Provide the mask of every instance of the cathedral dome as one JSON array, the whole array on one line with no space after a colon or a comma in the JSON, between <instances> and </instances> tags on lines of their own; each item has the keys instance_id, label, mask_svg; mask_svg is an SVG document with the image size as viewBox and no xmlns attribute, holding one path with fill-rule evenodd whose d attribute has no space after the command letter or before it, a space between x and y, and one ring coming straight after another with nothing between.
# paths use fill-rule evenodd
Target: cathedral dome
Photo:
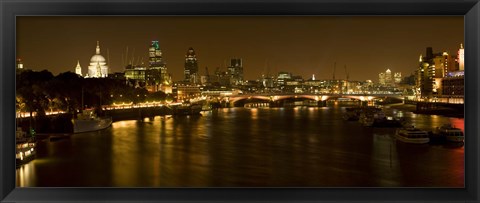
<instances>
[{"instance_id":1,"label":"cathedral dome","mask_svg":"<svg viewBox=\"0 0 480 203\"><path fill-rule=\"evenodd\" d=\"M105 58L101 55L100 54L100 48L99 43L97 40L96 54L91 57L90 64L88 68L88 77L107 77L108 75L108 66L107 66Z\"/></svg>"},{"instance_id":2,"label":"cathedral dome","mask_svg":"<svg viewBox=\"0 0 480 203\"><path fill-rule=\"evenodd\" d=\"M106 60L105 59L102 55L98 54L92 56L90 62L91 60L91 65L92 63L95 64L98 62L103 63L101 62L105 63Z\"/></svg>"}]
</instances>

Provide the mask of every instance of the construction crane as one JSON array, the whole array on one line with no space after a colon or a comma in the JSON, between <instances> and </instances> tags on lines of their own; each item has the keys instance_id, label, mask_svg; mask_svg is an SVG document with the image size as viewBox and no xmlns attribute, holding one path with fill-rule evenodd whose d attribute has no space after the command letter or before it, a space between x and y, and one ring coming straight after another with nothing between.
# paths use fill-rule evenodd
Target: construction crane
<instances>
[{"instance_id":1,"label":"construction crane","mask_svg":"<svg viewBox=\"0 0 480 203\"><path fill-rule=\"evenodd\" d=\"M344 67L346 76L345 87L345 88L348 93L348 87L349 73L348 74L346 64Z\"/></svg>"},{"instance_id":2,"label":"construction crane","mask_svg":"<svg viewBox=\"0 0 480 203\"><path fill-rule=\"evenodd\" d=\"M345 68L344 66L345 70L346 78L347 82L349 79L349 73L347 72L347 68L345 64Z\"/></svg>"},{"instance_id":3,"label":"construction crane","mask_svg":"<svg viewBox=\"0 0 480 203\"><path fill-rule=\"evenodd\" d=\"M334 63L333 76L333 80L335 80L335 76L336 66L336 62Z\"/></svg>"}]
</instances>

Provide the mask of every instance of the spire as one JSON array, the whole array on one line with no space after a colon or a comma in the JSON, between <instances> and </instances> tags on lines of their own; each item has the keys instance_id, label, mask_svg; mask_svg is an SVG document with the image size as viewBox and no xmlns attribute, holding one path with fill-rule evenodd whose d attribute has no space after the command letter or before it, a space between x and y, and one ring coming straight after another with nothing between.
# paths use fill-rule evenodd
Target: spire
<instances>
[{"instance_id":1,"label":"spire","mask_svg":"<svg viewBox=\"0 0 480 203\"><path fill-rule=\"evenodd\" d=\"M97 41L96 52L97 55L101 54L100 53L99 41Z\"/></svg>"},{"instance_id":2,"label":"spire","mask_svg":"<svg viewBox=\"0 0 480 203\"><path fill-rule=\"evenodd\" d=\"M81 77L82 75L82 71L81 67L79 63L79 60L77 60L77 65L75 70L76 74L80 75Z\"/></svg>"}]
</instances>

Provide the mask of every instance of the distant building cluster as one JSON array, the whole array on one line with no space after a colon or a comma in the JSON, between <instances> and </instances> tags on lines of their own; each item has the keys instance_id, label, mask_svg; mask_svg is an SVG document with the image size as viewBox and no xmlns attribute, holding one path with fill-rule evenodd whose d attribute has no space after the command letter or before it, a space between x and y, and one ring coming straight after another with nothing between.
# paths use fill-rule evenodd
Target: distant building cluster
<instances>
[{"instance_id":1,"label":"distant building cluster","mask_svg":"<svg viewBox=\"0 0 480 203\"><path fill-rule=\"evenodd\" d=\"M290 72L281 71L273 75L268 73L260 76L257 80L244 80L244 59L237 57L229 58L229 64L225 64L225 69L217 67L211 74L206 66L204 74L200 74L198 58L196 52L192 47L188 48L185 55L184 76L180 81L173 82L171 76L167 70L167 64L164 59L158 41L154 40L150 44L148 51L148 64L138 63L127 59L128 47L124 62L128 63L123 72L109 73L107 62L100 52L100 44L97 40L95 54L91 57L87 72L84 74L79 60L74 70L77 74L86 78L103 78L107 77L124 80L126 84L136 87L144 88L150 92L161 91L172 95L175 100L187 100L201 96L215 96L246 93L300 93L323 94L401 94L423 100L427 100L447 98L460 98L463 102L464 90L464 49L461 43L456 56L445 52L434 53L432 47L426 47L426 54L419 57L419 64L412 75L402 78L402 72L393 72L389 69L378 74L378 84L370 80L362 81L351 81L345 65L345 79L335 78L335 62L332 79L317 79L314 74L310 79L305 79ZM17 59L17 70L21 71L25 69L22 61Z\"/></svg>"},{"instance_id":2,"label":"distant building cluster","mask_svg":"<svg viewBox=\"0 0 480 203\"><path fill-rule=\"evenodd\" d=\"M416 85L416 96L422 99L443 98L463 98L464 94L464 49L462 43L456 55L452 55L446 52L434 53L432 47L427 47L425 56L420 55L419 61L419 65L415 73Z\"/></svg>"},{"instance_id":3,"label":"distant building cluster","mask_svg":"<svg viewBox=\"0 0 480 203\"><path fill-rule=\"evenodd\" d=\"M402 76L401 72L397 72L393 74L393 78L392 75L392 73L390 69L388 69L384 72L386 73L379 73L379 84L385 86L394 86L399 84L402 80Z\"/></svg>"}]
</instances>

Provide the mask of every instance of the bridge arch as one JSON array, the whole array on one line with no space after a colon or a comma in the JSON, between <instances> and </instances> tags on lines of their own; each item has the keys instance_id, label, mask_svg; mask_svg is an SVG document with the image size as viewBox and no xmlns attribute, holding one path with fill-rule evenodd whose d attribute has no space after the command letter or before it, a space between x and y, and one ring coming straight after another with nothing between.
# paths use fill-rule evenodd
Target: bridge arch
<instances>
[{"instance_id":1,"label":"bridge arch","mask_svg":"<svg viewBox=\"0 0 480 203\"><path fill-rule=\"evenodd\" d=\"M304 99L315 101L324 101L341 98L349 98L354 100L363 101L371 101L377 99L384 98L382 99L390 98L402 100L404 96L400 95L370 95L366 94L362 95L358 94L354 95L350 94L341 94L343 95L335 94L330 95L328 94L323 95L313 94L252 94L250 95L234 95L222 98L223 100L229 103L233 106L236 103L240 101L251 99L258 101L273 102L282 102L289 99L297 100L306 100Z\"/></svg>"}]
</instances>

